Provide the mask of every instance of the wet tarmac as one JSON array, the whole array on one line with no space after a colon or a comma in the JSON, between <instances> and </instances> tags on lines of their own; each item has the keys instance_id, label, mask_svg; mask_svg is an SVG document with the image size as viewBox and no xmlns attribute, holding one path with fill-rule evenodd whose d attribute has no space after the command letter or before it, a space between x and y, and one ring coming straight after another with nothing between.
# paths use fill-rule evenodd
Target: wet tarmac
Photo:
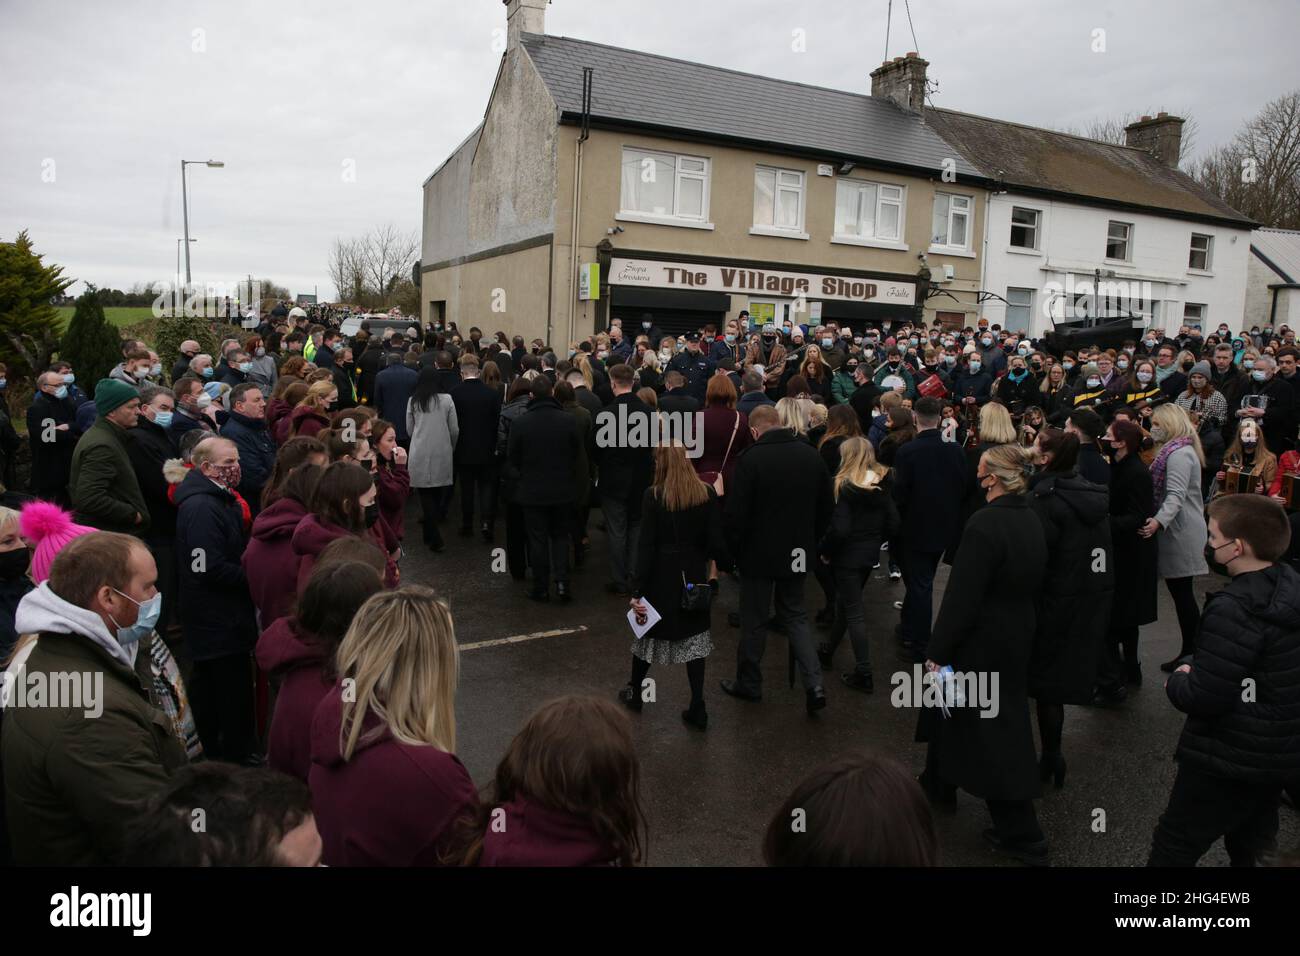
<instances>
[{"instance_id":1,"label":"wet tarmac","mask_svg":"<svg viewBox=\"0 0 1300 956\"><path fill-rule=\"evenodd\" d=\"M762 838L769 821L798 781L824 761L853 748L869 747L888 753L918 772L924 762L923 746L913 742L916 710L891 706L889 677L908 667L897 660L892 632L899 615L892 604L903 597L902 583L888 580L885 566L875 572L865 591L876 692L867 696L843 687L834 674L825 683L830 706L814 719L805 715L803 689L786 686L786 639L770 634L764 662L764 700L754 705L723 695L716 681L733 675L739 630L727 625L726 612L737 607L738 586L725 577L713 620L714 653L709 660L705 691L710 723L705 733L686 726L678 716L690 700L684 667L653 667L657 700L633 716L642 768L651 865L760 865ZM627 599L605 593L607 552L598 509L591 514L589 558L572 576L573 604L535 604L504 569L504 521L497 521L495 542L458 537L459 501L442 527L447 550L436 555L420 544L420 512L414 499L407 514L408 551L402 562L403 582L429 584L449 599L463 653L458 703L458 753L480 788L487 786L511 738L539 703L569 693L613 696L628 681L632 635L626 619ZM1172 757L1184 719L1166 699L1159 663L1174 656L1180 643L1173 606L1161 585L1159 622L1143 628L1140 647L1145 682L1117 707L1067 707L1063 750L1069 765L1063 790L1050 789L1036 805L1056 866L1140 866L1146 861L1155 824L1167 801L1176 770ZM990 824L983 801L962 793L955 812L935 811L945 862L951 865L1014 865L987 848L980 834ZM1300 817L1282 807L1280 846L1300 847ZM836 655L836 673L852 669L852 653L846 639ZM1202 861L1202 866L1228 864L1221 841ZM811 579L806 592L810 609L820 608L821 591ZM936 612L948 571L942 565L934 594ZM1218 589L1225 579L1206 576L1199 589Z\"/></svg>"}]
</instances>

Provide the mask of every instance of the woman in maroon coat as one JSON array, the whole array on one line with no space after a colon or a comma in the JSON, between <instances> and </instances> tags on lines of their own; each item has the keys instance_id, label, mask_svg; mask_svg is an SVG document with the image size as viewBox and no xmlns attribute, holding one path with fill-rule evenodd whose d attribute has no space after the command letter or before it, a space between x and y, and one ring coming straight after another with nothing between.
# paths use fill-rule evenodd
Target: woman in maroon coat
<instances>
[{"instance_id":1,"label":"woman in maroon coat","mask_svg":"<svg viewBox=\"0 0 1300 956\"><path fill-rule=\"evenodd\" d=\"M306 396L289 414L288 436L315 436L321 431L330 427L331 423L328 413L330 407L338 401L338 389L331 380L323 380L314 383L309 387Z\"/></svg>"},{"instance_id":2,"label":"woman in maroon coat","mask_svg":"<svg viewBox=\"0 0 1300 956\"><path fill-rule=\"evenodd\" d=\"M398 444L394 424L378 419L373 426L370 443L375 455L375 478L378 489L378 499L380 514L399 542L403 539L405 506L410 495L410 478L406 464L407 452Z\"/></svg>"},{"instance_id":3,"label":"woman in maroon coat","mask_svg":"<svg viewBox=\"0 0 1300 956\"><path fill-rule=\"evenodd\" d=\"M372 595L382 589L381 567L355 560L335 561L328 552L316 567L295 612L274 622L260 635L255 652L259 668L268 675L277 691L268 740L268 765L307 782L310 766L311 723L317 706L335 684L334 657L357 611ZM338 550L332 545L327 552Z\"/></svg>"},{"instance_id":4,"label":"woman in maroon coat","mask_svg":"<svg viewBox=\"0 0 1300 956\"><path fill-rule=\"evenodd\" d=\"M307 393L307 385L296 377L282 375L277 381L267 402L265 416L267 432L278 442L279 427L282 421L288 417L296 403L300 401ZM302 386L290 393L290 388L296 385Z\"/></svg>"},{"instance_id":5,"label":"woman in maroon coat","mask_svg":"<svg viewBox=\"0 0 1300 956\"><path fill-rule=\"evenodd\" d=\"M549 702L536 711L514 739L496 770L493 801L479 805L477 813L460 821L453 860L464 865L495 866L631 866L640 861L645 841L645 819L639 794L639 765L629 720L614 704L599 698L570 696Z\"/></svg>"},{"instance_id":6,"label":"woman in maroon coat","mask_svg":"<svg viewBox=\"0 0 1300 956\"><path fill-rule=\"evenodd\" d=\"M325 457L324 446L314 438L294 438L279 450L270 479L263 491L262 510L254 520L242 560L261 628L266 628L292 608L297 588L298 559L290 542L297 526L308 513L307 504L323 471Z\"/></svg>"},{"instance_id":7,"label":"woman in maroon coat","mask_svg":"<svg viewBox=\"0 0 1300 956\"><path fill-rule=\"evenodd\" d=\"M305 587L320 553L334 540L349 535L374 543L386 556L385 587L397 587L399 574L392 552L391 542L378 511L377 488L370 474L362 466L350 461L337 461L325 469L310 500L309 513L302 518L293 532L291 544L298 561L298 568L295 594L300 594Z\"/></svg>"},{"instance_id":8,"label":"woman in maroon coat","mask_svg":"<svg viewBox=\"0 0 1300 956\"><path fill-rule=\"evenodd\" d=\"M754 443L746 415L736 410L737 393L729 377L725 375L715 375L709 379L706 392L706 406L702 414L702 455L691 460L696 472L712 484L714 474L721 474L723 487L719 495L720 500L733 480L736 462L740 453Z\"/></svg>"},{"instance_id":9,"label":"woman in maroon coat","mask_svg":"<svg viewBox=\"0 0 1300 956\"><path fill-rule=\"evenodd\" d=\"M312 722L310 785L317 824L323 841L323 862L330 866L427 866L446 861L454 822L474 812L478 802L473 780L456 756L455 692L458 679L458 655L450 609L426 587L410 586L373 595L357 613L337 653L339 682L319 703Z\"/></svg>"}]
</instances>

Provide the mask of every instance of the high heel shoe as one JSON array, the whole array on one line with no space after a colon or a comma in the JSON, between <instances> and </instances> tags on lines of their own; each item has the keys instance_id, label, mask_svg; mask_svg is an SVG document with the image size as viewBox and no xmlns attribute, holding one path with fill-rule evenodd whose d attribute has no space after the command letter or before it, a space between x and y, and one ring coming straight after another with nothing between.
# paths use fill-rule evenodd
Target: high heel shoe
<instances>
[{"instance_id":1,"label":"high heel shoe","mask_svg":"<svg viewBox=\"0 0 1300 956\"><path fill-rule=\"evenodd\" d=\"M1049 778L1053 779L1055 789L1059 790L1063 788L1067 770L1066 761L1061 753L1054 754L1044 754L1040 760L1040 780L1046 782Z\"/></svg>"}]
</instances>

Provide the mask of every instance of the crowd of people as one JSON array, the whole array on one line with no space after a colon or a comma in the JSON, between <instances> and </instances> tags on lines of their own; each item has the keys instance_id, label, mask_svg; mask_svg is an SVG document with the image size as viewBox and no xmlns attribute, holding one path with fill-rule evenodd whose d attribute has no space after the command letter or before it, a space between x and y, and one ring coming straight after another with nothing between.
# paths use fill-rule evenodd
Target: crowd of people
<instances>
[{"instance_id":1,"label":"crowd of people","mask_svg":"<svg viewBox=\"0 0 1300 956\"><path fill-rule=\"evenodd\" d=\"M815 770L774 814L761 851L770 865L932 865L940 861L932 810L952 808L958 788L987 802L992 847L1030 865L1047 863L1050 847L1033 808L1045 785L1065 786L1064 705L1120 706L1141 682L1139 630L1157 620L1159 578L1170 594L1182 640L1165 664L1169 701L1186 715L1173 793L1153 837L1152 864L1192 865L1222 836L1234 864L1262 862L1275 849L1280 801L1300 789L1300 622L1297 350L1291 329L1147 331L1138 341L1053 353L1025 335L986 322L965 330L907 322L867 327L749 322L749 315L671 336L648 314L564 346L436 324L342 334L335 315L280 309L210 354L186 340L169 372L149 342L123 341L121 364L83 392L72 366L59 361L37 377L25 420L32 472L24 492L13 469L23 439L0 420L0 652L6 665L2 747L9 857L21 864L629 865L645 860L647 833L632 722L651 698L651 667L684 664L690 691L686 732L708 730L705 671L720 621L740 629L736 664L719 689L742 702L761 703L767 634L782 634L810 718L829 707L826 675L840 669L837 689L876 691L864 593L875 572L904 585L894 632L898 658L939 695L916 721L927 755L917 778L880 753L849 754ZM505 567L533 602L576 601L570 569L587 561L593 524L603 525L608 593L624 597L636 625L627 684L610 700L565 696L539 707L514 739L483 794L456 756L457 641L447 597L402 577L402 555L417 543L439 555L450 518L489 555L503 523ZM26 686L70 672L103 681L102 714L23 702ZM1232 579L1199 607L1193 585L1213 568ZM193 809L221 805L205 836L188 826ZM935 617L935 580L942 563L952 565ZM967 680L993 675L996 703ZM651 421L667 423L664 441L643 440ZM418 501L418 534L407 535L411 493ZM790 828L794 808L807 810L807 828Z\"/></svg>"}]
</instances>

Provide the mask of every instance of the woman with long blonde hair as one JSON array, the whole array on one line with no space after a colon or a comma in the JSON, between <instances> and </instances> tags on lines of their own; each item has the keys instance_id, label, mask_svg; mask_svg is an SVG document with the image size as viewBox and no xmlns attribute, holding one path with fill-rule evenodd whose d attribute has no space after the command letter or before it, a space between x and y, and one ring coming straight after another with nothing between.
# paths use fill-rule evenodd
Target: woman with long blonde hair
<instances>
[{"instance_id":1,"label":"woman with long blonde hair","mask_svg":"<svg viewBox=\"0 0 1300 956\"><path fill-rule=\"evenodd\" d=\"M727 551L722 536L722 523L713 488L699 478L680 443L656 448L654 485L645 492L642 504L642 521L630 605L639 624L647 621L650 606L662 616L641 638L633 640L631 678L618 696L630 710L640 713L645 699L645 680L651 664L685 664L691 692L690 707L680 715L688 725L704 731L708 721L703 694L705 661L713 648L711 637L711 600L715 587L706 580L711 558L727 567ZM697 595L692 609L682 609L685 592Z\"/></svg>"},{"instance_id":2,"label":"woman with long blonde hair","mask_svg":"<svg viewBox=\"0 0 1300 956\"><path fill-rule=\"evenodd\" d=\"M331 377L310 384L305 395L292 410L289 417L290 423L288 437L302 435L311 437L330 426L329 412L332 405L338 401L338 389Z\"/></svg>"},{"instance_id":3,"label":"woman with long blonde hair","mask_svg":"<svg viewBox=\"0 0 1300 956\"><path fill-rule=\"evenodd\" d=\"M776 404L776 409L782 428L793 429L797 436L806 439L810 425L808 404L804 400L788 397L780 399Z\"/></svg>"},{"instance_id":4,"label":"woman with long blonde hair","mask_svg":"<svg viewBox=\"0 0 1300 956\"><path fill-rule=\"evenodd\" d=\"M1201 613L1193 591L1194 576L1209 573L1203 550L1208 536L1201 490L1201 470L1204 466L1205 457L1196 428L1183 408L1172 402L1157 407L1152 414L1151 436L1156 443L1157 452L1151 468L1156 513L1138 532L1145 538L1157 536L1157 573L1163 578L1174 601L1182 638L1182 646L1177 656L1161 665L1162 670L1169 672L1193 653Z\"/></svg>"},{"instance_id":5,"label":"woman with long blonde hair","mask_svg":"<svg viewBox=\"0 0 1300 956\"><path fill-rule=\"evenodd\" d=\"M1225 489L1226 469L1231 467L1250 475L1250 493L1266 494L1273 484L1278 471L1278 457L1264 444L1258 422L1250 418L1242 418L1232 443L1224 454L1221 470L1216 473L1216 487L1212 497L1217 498L1227 493Z\"/></svg>"},{"instance_id":6,"label":"woman with long blonde hair","mask_svg":"<svg viewBox=\"0 0 1300 956\"><path fill-rule=\"evenodd\" d=\"M880 547L898 528L899 517L889 485L890 470L877 462L872 446L865 438L854 436L844 440L840 447L840 465L833 484L835 501L830 524L819 545L820 560L831 568L834 581L834 611L827 640L817 649L823 668L831 669L835 652L847 629L855 658L854 671L840 675L846 687L868 693L874 689L862 593L873 567L879 561Z\"/></svg>"},{"instance_id":7,"label":"woman with long blonde hair","mask_svg":"<svg viewBox=\"0 0 1300 956\"><path fill-rule=\"evenodd\" d=\"M336 654L338 682L318 706L312 732L312 763L309 780L326 865L397 866L433 865L441 861L454 822L478 803L473 781L454 753L456 742L455 699L459 662L452 617L447 603L425 586L409 586L373 595L357 612Z\"/></svg>"}]
</instances>

